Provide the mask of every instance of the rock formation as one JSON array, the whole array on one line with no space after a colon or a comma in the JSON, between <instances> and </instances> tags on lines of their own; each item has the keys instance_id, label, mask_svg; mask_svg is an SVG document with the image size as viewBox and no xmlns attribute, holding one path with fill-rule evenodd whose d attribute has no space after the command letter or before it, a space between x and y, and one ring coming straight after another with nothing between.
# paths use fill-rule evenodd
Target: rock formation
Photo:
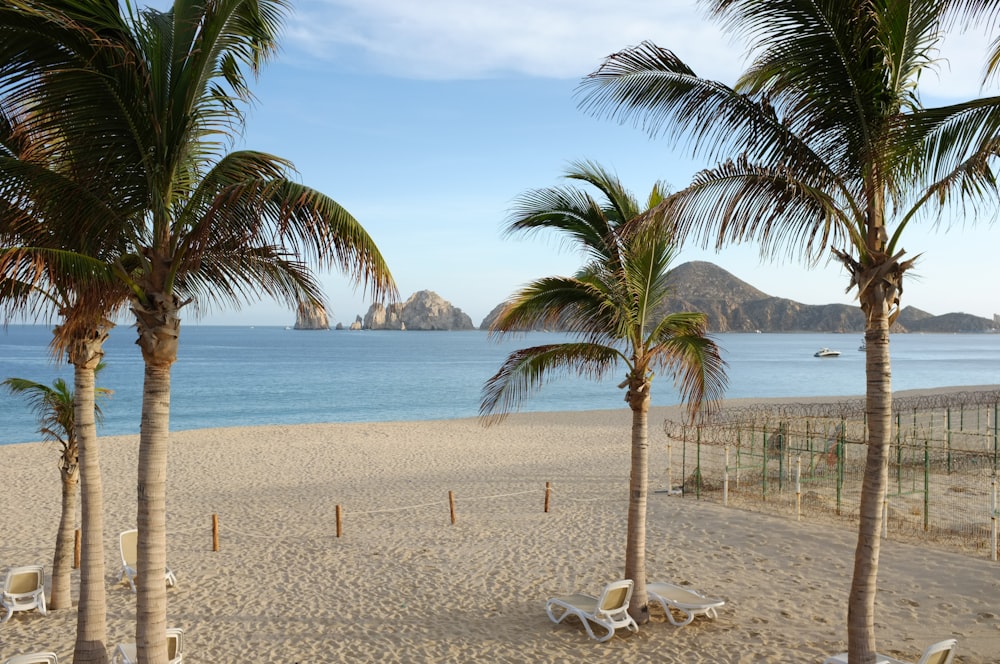
<instances>
[{"instance_id":1,"label":"rock formation","mask_svg":"<svg viewBox=\"0 0 1000 664\"><path fill-rule=\"evenodd\" d=\"M313 305L303 302L298 305L294 329L299 330L329 330L329 322L325 308L320 305Z\"/></svg>"},{"instance_id":2,"label":"rock formation","mask_svg":"<svg viewBox=\"0 0 1000 664\"><path fill-rule=\"evenodd\" d=\"M475 329L469 316L432 291L424 290L413 294L402 304L383 305L378 303L371 305L363 321L364 329L421 330L468 330Z\"/></svg>"}]
</instances>

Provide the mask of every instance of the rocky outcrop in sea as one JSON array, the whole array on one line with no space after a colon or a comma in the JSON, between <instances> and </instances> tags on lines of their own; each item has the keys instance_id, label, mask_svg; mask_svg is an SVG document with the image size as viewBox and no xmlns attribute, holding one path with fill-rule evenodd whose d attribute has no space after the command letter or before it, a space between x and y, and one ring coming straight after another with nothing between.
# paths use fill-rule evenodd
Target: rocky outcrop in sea
<instances>
[{"instance_id":1,"label":"rocky outcrop in sea","mask_svg":"<svg viewBox=\"0 0 1000 664\"><path fill-rule=\"evenodd\" d=\"M384 330L470 330L475 329L469 316L432 291L425 290L414 293L403 303L385 305L380 303L372 304L362 321L364 329Z\"/></svg>"},{"instance_id":2,"label":"rocky outcrop in sea","mask_svg":"<svg viewBox=\"0 0 1000 664\"><path fill-rule=\"evenodd\" d=\"M327 314L324 307L320 305L313 305L306 303L300 303L297 309L294 329L299 330L328 330L330 326Z\"/></svg>"}]
</instances>

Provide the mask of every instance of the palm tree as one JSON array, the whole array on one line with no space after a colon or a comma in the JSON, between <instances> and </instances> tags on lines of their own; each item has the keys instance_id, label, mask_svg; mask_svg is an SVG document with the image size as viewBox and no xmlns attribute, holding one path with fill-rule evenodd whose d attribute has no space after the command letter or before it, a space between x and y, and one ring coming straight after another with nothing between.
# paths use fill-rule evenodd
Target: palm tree
<instances>
[{"instance_id":1,"label":"palm tree","mask_svg":"<svg viewBox=\"0 0 1000 664\"><path fill-rule=\"evenodd\" d=\"M62 489L61 515L57 533L48 606L53 609L69 608L71 604L71 576L76 509L76 494L79 481L79 468L78 441L75 424L73 391L62 378L55 379L51 387L28 379L11 377L1 382L10 393L24 395L37 418L43 440L54 441L60 445L59 469ZM96 396L108 396L112 391L105 388L95 388ZM95 405L95 415L99 421L102 414L99 407ZM95 373L104 366L99 364Z\"/></svg>"},{"instance_id":2,"label":"palm tree","mask_svg":"<svg viewBox=\"0 0 1000 664\"><path fill-rule=\"evenodd\" d=\"M727 383L718 347L706 334L706 316L701 313L664 313L670 291L668 280L675 250L669 236L647 232L630 232L628 224L663 201L663 188L655 185L644 209L609 172L591 163L575 163L566 176L593 186L603 198L599 200L573 186L532 191L521 197L509 221L507 233L557 231L582 250L589 260L573 277L547 277L528 284L508 300L490 330L494 336L556 323L576 337L577 341L526 348L511 353L497 373L484 386L480 412L489 424L500 419L555 373L566 371L599 379L623 364L627 370L620 388L627 388L626 400L632 412L631 458L625 572L636 588L628 612L640 623L648 622L648 602L645 587L645 538L648 474L648 415L651 385L656 369L670 372L693 419L703 404L720 398Z\"/></svg>"},{"instance_id":3,"label":"palm tree","mask_svg":"<svg viewBox=\"0 0 1000 664\"><path fill-rule=\"evenodd\" d=\"M265 295L296 305L301 301L322 303L322 291L309 265L341 269L376 297L396 297L392 277L374 242L355 219L332 199L293 180L290 162L254 151L225 152L224 142L237 134L243 120L241 105L250 100L247 75L255 73L276 48L276 36L286 5L279 0L212 0L208 2L178 1L170 12L122 8L116 3L78 3L49 0L17 8L36 33L57 34L63 49L76 54L75 68L50 66L44 57L30 63L44 71L38 85L14 90L38 105L35 123L53 123L74 136L89 136L91 149L75 158L101 165L119 177L114 199L123 211L103 219L99 230L110 238L106 246L129 248L108 263L119 281L129 289L145 368L138 476L138 577L136 643L141 662L165 662L166 594L162 583L166 554L165 519L166 454L168 445L170 374L179 343L181 308L194 301L200 309L219 304L239 305ZM0 62L22 52L34 53L28 29L10 49L0 45ZM77 105L79 99L100 99L101 118ZM68 30L93 36L89 39L62 34Z\"/></svg>"},{"instance_id":4,"label":"palm tree","mask_svg":"<svg viewBox=\"0 0 1000 664\"><path fill-rule=\"evenodd\" d=\"M725 161L696 175L691 185L676 194L660 212L680 239L694 238L719 247L730 242L758 241L763 257L785 250L814 264L830 250L846 266L865 318L868 447L848 616L848 649L851 662L872 664L875 652L874 613L882 508L887 482L887 454L892 435L889 330L898 313L904 275L916 259L902 251L903 230L920 218L934 218L932 206L960 197L987 197L997 191L989 165L994 154L1000 105L995 97L933 110L921 107L917 86L920 75L934 66L933 56L950 3L939 0L914 0L888 3L869 0L707 0L704 4L727 29L752 41L754 60L733 87L699 77L675 53L647 42L612 55L581 84L583 106L594 113L640 124L652 134L692 145L696 153Z\"/></svg>"},{"instance_id":5,"label":"palm tree","mask_svg":"<svg viewBox=\"0 0 1000 664\"><path fill-rule=\"evenodd\" d=\"M103 346L113 325L110 319L127 303L129 292L123 281L113 278L112 270L122 254L121 237L106 231L114 221L135 214L139 197L129 196L129 174L119 167L125 160L108 159L113 131L105 125L91 133L82 129L97 127L108 104L99 94L72 94L76 123L51 120L60 117L58 103L49 106L39 89L60 88L105 56L98 34L75 23L54 21L49 26L10 3L0 8L0 60L5 86L0 97L0 305L10 315L20 314L34 319L58 316L61 323L54 328L52 351L74 366L74 427L78 448L82 536L80 586L74 661L104 663L108 660L103 523L103 489L95 415L95 372L104 355ZM102 89L90 78L76 86L91 92ZM99 122L83 120L87 112Z\"/></svg>"}]
</instances>

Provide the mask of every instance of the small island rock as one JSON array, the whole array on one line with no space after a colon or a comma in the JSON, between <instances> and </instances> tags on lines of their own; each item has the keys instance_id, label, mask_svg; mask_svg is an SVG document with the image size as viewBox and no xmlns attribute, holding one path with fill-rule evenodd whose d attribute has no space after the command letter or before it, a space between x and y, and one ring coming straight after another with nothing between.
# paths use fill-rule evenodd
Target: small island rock
<instances>
[{"instance_id":1,"label":"small island rock","mask_svg":"<svg viewBox=\"0 0 1000 664\"><path fill-rule=\"evenodd\" d=\"M396 303L388 306L378 303L372 305L364 318L364 328L377 330L381 329L404 330L470 330L475 329L470 317L432 291L424 290L415 293L402 304Z\"/></svg>"},{"instance_id":2,"label":"small island rock","mask_svg":"<svg viewBox=\"0 0 1000 664\"><path fill-rule=\"evenodd\" d=\"M299 330L329 330L329 323L327 313L324 307L320 305L313 305L303 302L298 305L294 329Z\"/></svg>"}]
</instances>

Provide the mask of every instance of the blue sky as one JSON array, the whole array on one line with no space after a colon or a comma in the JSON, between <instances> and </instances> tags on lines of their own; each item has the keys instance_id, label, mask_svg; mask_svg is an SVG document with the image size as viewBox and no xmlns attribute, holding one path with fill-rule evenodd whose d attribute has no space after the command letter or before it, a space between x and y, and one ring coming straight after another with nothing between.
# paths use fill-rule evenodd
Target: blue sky
<instances>
[{"instance_id":1,"label":"blue sky","mask_svg":"<svg viewBox=\"0 0 1000 664\"><path fill-rule=\"evenodd\" d=\"M280 55L266 67L254 88L257 99L238 147L263 150L292 160L302 182L332 196L360 220L386 258L404 299L417 290L432 290L470 315L475 325L496 305L530 279L575 271L581 261L552 237L505 238L500 231L514 199L528 189L558 185L570 161L588 159L609 167L641 199L658 179L681 189L696 171L707 166L632 127L594 118L579 110L574 93L581 79L611 53L648 38L674 51L701 75L732 84L745 63L742 46L732 44L691 0L505 0L297 0L286 23ZM972 226L962 222L910 229L904 247L909 254L924 253L905 288L903 302L936 314L962 311L988 317L999 310L996 228L989 217ZM767 293L807 303L851 302L845 270L833 262L810 269L796 262L761 263L755 247L737 247L718 253L686 247L677 261L710 260ZM924 103L932 105L978 96L986 37L975 33L946 41L939 75L924 80ZM187 312L188 324L289 325L295 316L278 303L264 301L233 311L211 311L198 318ZM333 322L349 323L367 310L371 301L337 274L323 275Z\"/></svg>"}]
</instances>

